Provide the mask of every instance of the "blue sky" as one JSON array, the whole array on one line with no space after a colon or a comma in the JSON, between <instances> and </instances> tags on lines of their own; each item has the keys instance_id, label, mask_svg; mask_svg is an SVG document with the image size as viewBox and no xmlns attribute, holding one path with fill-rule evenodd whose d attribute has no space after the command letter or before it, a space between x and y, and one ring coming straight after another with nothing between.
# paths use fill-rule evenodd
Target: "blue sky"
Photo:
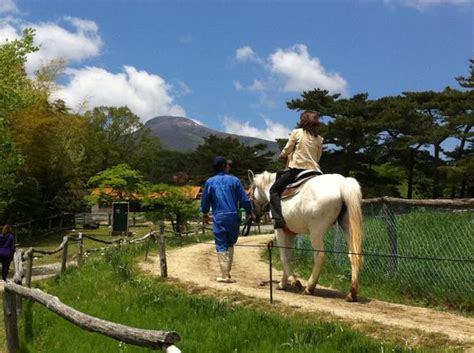
<instances>
[{"instance_id":1,"label":"blue sky","mask_svg":"<svg viewBox=\"0 0 474 353\"><path fill-rule=\"evenodd\" d=\"M286 109L286 101L299 97L303 90L319 87L348 96L367 91L372 98L398 94L403 91L440 90L449 85L457 88L455 76L467 74L469 57L474 54L474 1L467 0L248 1L131 1L44 0L28 1L0 0L0 42L18 37L22 28L29 26L36 28L41 51L29 57L28 68L31 75L40 65L61 57L66 60L66 69L55 95L64 99L76 110L82 111L97 105L129 105L144 121L157 115L185 115L217 130L267 138L284 137L297 121L297 114Z\"/></svg>"}]
</instances>

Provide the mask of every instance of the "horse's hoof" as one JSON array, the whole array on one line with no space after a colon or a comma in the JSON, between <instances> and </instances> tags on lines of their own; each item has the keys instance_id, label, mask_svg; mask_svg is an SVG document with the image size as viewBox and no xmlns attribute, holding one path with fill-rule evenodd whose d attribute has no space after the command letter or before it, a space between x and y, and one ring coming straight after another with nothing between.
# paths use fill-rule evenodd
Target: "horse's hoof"
<instances>
[{"instance_id":1,"label":"horse's hoof","mask_svg":"<svg viewBox=\"0 0 474 353\"><path fill-rule=\"evenodd\" d=\"M346 296L346 301L349 302L357 302L358 300L357 295L350 293Z\"/></svg>"},{"instance_id":2,"label":"horse's hoof","mask_svg":"<svg viewBox=\"0 0 474 353\"><path fill-rule=\"evenodd\" d=\"M302 284L301 283L297 278L296 276L290 276L288 279L288 283L291 287L302 288Z\"/></svg>"},{"instance_id":3,"label":"horse's hoof","mask_svg":"<svg viewBox=\"0 0 474 353\"><path fill-rule=\"evenodd\" d=\"M285 290L287 286L288 285L281 283L283 282L280 282L277 287L278 290Z\"/></svg>"},{"instance_id":4,"label":"horse's hoof","mask_svg":"<svg viewBox=\"0 0 474 353\"><path fill-rule=\"evenodd\" d=\"M304 289L304 290L302 294L307 295L314 295L315 290L316 289L307 287L305 288Z\"/></svg>"}]
</instances>

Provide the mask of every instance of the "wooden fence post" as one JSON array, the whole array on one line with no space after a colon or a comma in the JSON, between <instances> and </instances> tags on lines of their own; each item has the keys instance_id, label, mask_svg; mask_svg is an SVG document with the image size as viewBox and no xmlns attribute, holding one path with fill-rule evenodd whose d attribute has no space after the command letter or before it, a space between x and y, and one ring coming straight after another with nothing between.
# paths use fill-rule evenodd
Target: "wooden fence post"
<instances>
[{"instance_id":1,"label":"wooden fence post","mask_svg":"<svg viewBox=\"0 0 474 353\"><path fill-rule=\"evenodd\" d=\"M78 255L78 265L81 265L83 262L84 251L83 244L83 234L81 233L79 233L78 238L78 246L79 250Z\"/></svg>"},{"instance_id":2,"label":"wooden fence post","mask_svg":"<svg viewBox=\"0 0 474 353\"><path fill-rule=\"evenodd\" d=\"M166 278L167 278L167 268L166 253L165 242L164 229L164 225L162 222L160 225L160 230L158 238L159 249L160 265L161 277Z\"/></svg>"},{"instance_id":3,"label":"wooden fence post","mask_svg":"<svg viewBox=\"0 0 474 353\"><path fill-rule=\"evenodd\" d=\"M33 269L33 260L34 256L33 249L30 248L30 249L27 254L28 258L28 264L26 280L26 286L29 288L31 288L32 275Z\"/></svg>"},{"instance_id":4,"label":"wooden fence post","mask_svg":"<svg viewBox=\"0 0 474 353\"><path fill-rule=\"evenodd\" d=\"M382 211L383 209L383 216L386 226L388 237L388 241L390 257L388 259L388 272L393 273L397 271L398 267L398 250L397 231L397 227L396 218L392 206L388 203L384 201Z\"/></svg>"},{"instance_id":5,"label":"wooden fence post","mask_svg":"<svg viewBox=\"0 0 474 353\"><path fill-rule=\"evenodd\" d=\"M5 288L3 296L4 318L8 353L15 353L19 351L19 341L18 328L17 317L16 298L16 294L6 289Z\"/></svg>"},{"instance_id":6,"label":"wooden fence post","mask_svg":"<svg viewBox=\"0 0 474 353\"><path fill-rule=\"evenodd\" d=\"M65 241L63 250L61 268L61 273L64 273L67 267L68 246L69 239L68 235L63 238L63 241Z\"/></svg>"}]
</instances>

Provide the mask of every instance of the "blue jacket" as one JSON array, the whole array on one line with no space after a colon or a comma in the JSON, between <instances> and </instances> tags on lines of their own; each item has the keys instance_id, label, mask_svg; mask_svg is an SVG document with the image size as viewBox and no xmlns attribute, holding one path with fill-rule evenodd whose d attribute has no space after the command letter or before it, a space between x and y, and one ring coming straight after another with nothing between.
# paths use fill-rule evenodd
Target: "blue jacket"
<instances>
[{"instance_id":1,"label":"blue jacket","mask_svg":"<svg viewBox=\"0 0 474 353\"><path fill-rule=\"evenodd\" d=\"M247 214L251 213L251 205L248 197L240 181L237 177L220 172L206 181L202 194L201 201L201 212L206 213L208 212L212 206L213 215L216 216L220 214L239 213L239 208L244 208Z\"/></svg>"}]
</instances>

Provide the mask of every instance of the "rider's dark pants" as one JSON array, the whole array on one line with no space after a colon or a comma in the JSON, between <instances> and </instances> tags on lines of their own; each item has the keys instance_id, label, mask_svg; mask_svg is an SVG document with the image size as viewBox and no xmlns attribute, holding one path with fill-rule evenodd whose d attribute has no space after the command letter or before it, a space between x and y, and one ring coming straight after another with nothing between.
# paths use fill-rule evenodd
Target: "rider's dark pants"
<instances>
[{"instance_id":1,"label":"rider's dark pants","mask_svg":"<svg viewBox=\"0 0 474 353\"><path fill-rule=\"evenodd\" d=\"M292 183L295 179L298 174L305 169L300 169L290 168L287 172L283 173L274 183L270 189L270 206L272 218L277 221L283 221L283 218L281 206L281 194L288 184Z\"/></svg>"}]
</instances>

